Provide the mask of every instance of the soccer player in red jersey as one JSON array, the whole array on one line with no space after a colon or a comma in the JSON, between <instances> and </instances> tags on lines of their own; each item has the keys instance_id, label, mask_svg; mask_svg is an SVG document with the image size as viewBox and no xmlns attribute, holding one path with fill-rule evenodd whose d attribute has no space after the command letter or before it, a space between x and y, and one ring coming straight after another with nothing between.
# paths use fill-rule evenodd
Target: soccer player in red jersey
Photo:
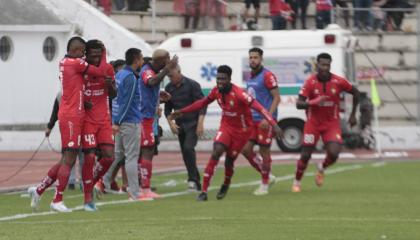
<instances>
[{"instance_id":1,"label":"soccer player in red jersey","mask_svg":"<svg viewBox=\"0 0 420 240\"><path fill-rule=\"evenodd\" d=\"M316 174L315 181L317 186L322 186L324 179L324 170L328 167L335 163L341 150L342 140L339 113L340 95L344 92L349 93L353 95L353 104L351 113L348 121L351 126L355 126L357 122L355 114L359 100L359 93L358 89L345 79L330 72L332 59L330 55L326 53L322 53L317 56L317 73L309 77L305 82L300 91L296 105L298 109L306 109L307 119L304 127L303 144L300 158L297 163L295 178L292 188L292 192L301 192L301 180L306 169L312 153L319 138L321 136L325 145L326 155L324 162L317 165L318 170Z\"/></svg>"},{"instance_id":2,"label":"soccer player in red jersey","mask_svg":"<svg viewBox=\"0 0 420 240\"><path fill-rule=\"evenodd\" d=\"M273 128L276 136L281 137L282 133L276 122L268 111L241 88L231 83L231 79L232 69L226 65L218 66L217 73L217 87L213 88L207 97L197 101L181 110L177 110L170 115L171 120L180 116L184 113L193 112L199 110L216 100L222 109L222 115L221 124L214 140L213 152L209 161L206 166L203 181L202 191L196 201L207 201L207 190L216 167L221 156L226 152L225 165L225 177L224 182L217 195L217 199L222 199L226 196L234 171L234 162L251 135L253 123L252 120L251 108L259 112L269 123Z\"/></svg>"},{"instance_id":3,"label":"soccer player in red jersey","mask_svg":"<svg viewBox=\"0 0 420 240\"><path fill-rule=\"evenodd\" d=\"M47 175L38 186L29 188L28 191L31 197L31 207L37 210L39 203L40 197L49 186L57 180L58 183L56 189L55 197L50 205L51 209L60 212L70 212L71 210L66 207L63 201L63 194L68 181L71 169L73 166L80 148L81 138L81 134L85 114L84 103L84 74L88 74L98 76L105 76L106 57L104 52L99 67L93 66L87 63L83 58L85 51L85 41L79 37L73 37L68 41L67 50L67 54L60 62L60 79L62 90L62 96L58 115L63 155L63 160L52 166Z\"/></svg>"},{"instance_id":4,"label":"soccer player in red jersey","mask_svg":"<svg viewBox=\"0 0 420 240\"><path fill-rule=\"evenodd\" d=\"M162 49L158 49L153 53L151 62L143 65L139 75L139 86L141 98L140 110L141 114L141 151L139 159L141 186L142 190L139 197L139 200L152 200L155 198L159 198L159 195L151 191L150 186L150 182L152 175L152 160L154 155L155 143L153 124L155 120L155 116L160 97L166 95L166 93L160 91L160 83L169 72L169 70L175 68L178 63L178 59L175 55L171 60L168 52Z\"/></svg>"},{"instance_id":5,"label":"soccer player in red jersey","mask_svg":"<svg viewBox=\"0 0 420 240\"><path fill-rule=\"evenodd\" d=\"M114 158L114 144L109 103L109 97L114 98L116 95L116 88L113 68L111 64L106 64L106 75L111 77L96 76L88 74L86 86L84 93L84 99L89 107L86 111L82 133L82 146L84 153L84 161L82 169L82 176L84 195L84 209L87 211L96 211L97 209L92 198L92 192L94 184L104 175L111 165ZM86 61L95 66L99 66L102 56L102 42L95 40L89 40L86 44ZM101 157L94 168L96 157L95 153L98 146L101 152Z\"/></svg>"},{"instance_id":6,"label":"soccer player in red jersey","mask_svg":"<svg viewBox=\"0 0 420 240\"><path fill-rule=\"evenodd\" d=\"M272 162L270 149L273 135L273 129L263 117L256 111L252 111L253 125L253 130L249 140L242 150L242 154L247 158L249 162L261 175L262 179L262 183L254 192L255 195L263 195L268 194L268 190L270 181L271 163ZM248 93L260 103L272 116L276 121L277 117L277 107L280 102L280 98L277 80L274 74L262 65L263 57L263 50L259 48L251 48L249 51L249 65L252 70L250 79L247 80L246 84ZM255 145L259 145L259 152L262 158L261 160L259 156L257 156L253 149Z\"/></svg>"}]
</instances>

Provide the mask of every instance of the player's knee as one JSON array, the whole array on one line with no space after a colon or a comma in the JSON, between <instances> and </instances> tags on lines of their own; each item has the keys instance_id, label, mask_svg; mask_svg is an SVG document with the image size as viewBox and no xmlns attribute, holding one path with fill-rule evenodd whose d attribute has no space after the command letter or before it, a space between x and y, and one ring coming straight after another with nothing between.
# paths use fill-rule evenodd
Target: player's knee
<instances>
[{"instance_id":1,"label":"player's knee","mask_svg":"<svg viewBox=\"0 0 420 240\"><path fill-rule=\"evenodd\" d=\"M214 151L213 152L211 156L211 158L215 160L219 160L221 156L223 153L218 152Z\"/></svg>"},{"instance_id":2,"label":"player's knee","mask_svg":"<svg viewBox=\"0 0 420 240\"><path fill-rule=\"evenodd\" d=\"M328 153L330 161L334 162L338 159L339 155L339 153L338 153L332 152L334 153Z\"/></svg>"},{"instance_id":3,"label":"player's knee","mask_svg":"<svg viewBox=\"0 0 420 240\"><path fill-rule=\"evenodd\" d=\"M309 153L302 153L301 155L301 159L299 159L306 163L309 162L310 158L311 158L311 154Z\"/></svg>"},{"instance_id":4,"label":"player's knee","mask_svg":"<svg viewBox=\"0 0 420 240\"><path fill-rule=\"evenodd\" d=\"M103 151L102 154L103 154L102 157L107 158L113 158L114 156L114 151L113 153L112 149L108 149L110 150Z\"/></svg>"}]
</instances>

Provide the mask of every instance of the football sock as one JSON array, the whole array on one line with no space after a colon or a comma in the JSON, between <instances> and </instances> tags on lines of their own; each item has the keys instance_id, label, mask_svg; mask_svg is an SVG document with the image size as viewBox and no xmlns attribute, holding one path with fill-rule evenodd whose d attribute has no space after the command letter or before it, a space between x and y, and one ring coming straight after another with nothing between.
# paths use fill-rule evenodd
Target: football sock
<instances>
[{"instance_id":1,"label":"football sock","mask_svg":"<svg viewBox=\"0 0 420 240\"><path fill-rule=\"evenodd\" d=\"M37 187L36 192L40 195L42 195L43 192L56 181L58 171L61 165L62 164L58 163L54 165L53 165L49 170L46 177L45 177Z\"/></svg>"},{"instance_id":2,"label":"football sock","mask_svg":"<svg viewBox=\"0 0 420 240\"><path fill-rule=\"evenodd\" d=\"M204 172L203 179L203 183L202 190L203 192L207 192L211 179L214 173L216 167L218 163L218 160L210 159L208 162Z\"/></svg>"},{"instance_id":3,"label":"football sock","mask_svg":"<svg viewBox=\"0 0 420 240\"><path fill-rule=\"evenodd\" d=\"M53 202L55 203L63 201L63 194L67 185L69 178L71 170L71 166L67 165L68 164L64 164L60 166L60 167L57 174L57 179L58 185L57 183L55 195Z\"/></svg>"}]
</instances>

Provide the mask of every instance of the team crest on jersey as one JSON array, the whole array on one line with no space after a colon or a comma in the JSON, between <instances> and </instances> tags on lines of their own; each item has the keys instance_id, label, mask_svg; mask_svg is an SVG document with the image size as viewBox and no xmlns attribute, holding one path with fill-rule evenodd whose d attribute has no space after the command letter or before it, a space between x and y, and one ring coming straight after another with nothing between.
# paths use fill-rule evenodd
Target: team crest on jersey
<instances>
[{"instance_id":1,"label":"team crest on jersey","mask_svg":"<svg viewBox=\"0 0 420 240\"><path fill-rule=\"evenodd\" d=\"M339 141L341 138L340 134L336 134L336 137Z\"/></svg>"},{"instance_id":2,"label":"team crest on jersey","mask_svg":"<svg viewBox=\"0 0 420 240\"><path fill-rule=\"evenodd\" d=\"M319 94L319 90L317 89L315 89L314 92L315 94Z\"/></svg>"},{"instance_id":3,"label":"team crest on jersey","mask_svg":"<svg viewBox=\"0 0 420 240\"><path fill-rule=\"evenodd\" d=\"M231 99L229 103L231 107L234 107L234 101L232 100Z\"/></svg>"},{"instance_id":4,"label":"team crest on jersey","mask_svg":"<svg viewBox=\"0 0 420 240\"><path fill-rule=\"evenodd\" d=\"M74 146L74 142L72 141L71 140L68 144L68 147L73 147Z\"/></svg>"},{"instance_id":5,"label":"team crest on jersey","mask_svg":"<svg viewBox=\"0 0 420 240\"><path fill-rule=\"evenodd\" d=\"M336 94L336 89L334 88L331 89L332 94Z\"/></svg>"}]
</instances>

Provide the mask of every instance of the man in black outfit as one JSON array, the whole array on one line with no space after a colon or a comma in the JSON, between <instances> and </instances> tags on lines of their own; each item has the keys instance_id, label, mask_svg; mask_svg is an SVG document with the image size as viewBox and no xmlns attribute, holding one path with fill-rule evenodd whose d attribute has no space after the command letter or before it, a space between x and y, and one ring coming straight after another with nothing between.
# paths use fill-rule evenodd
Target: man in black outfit
<instances>
[{"instance_id":1,"label":"man in black outfit","mask_svg":"<svg viewBox=\"0 0 420 240\"><path fill-rule=\"evenodd\" d=\"M169 125L173 133L178 135L179 144L182 151L183 159L188 172L188 189L192 191L201 191L200 176L197 166L195 149L198 139L203 133L203 123L206 110L204 109L203 111L185 114L174 122L175 121L168 120ZM165 90L167 92L171 95L171 99L165 103L165 109L164 111L166 118L171 114L172 110L178 110L183 108L204 97L200 86L197 82L182 75L179 65L177 67L171 70L168 75L170 82L166 85Z\"/></svg>"}]
</instances>

